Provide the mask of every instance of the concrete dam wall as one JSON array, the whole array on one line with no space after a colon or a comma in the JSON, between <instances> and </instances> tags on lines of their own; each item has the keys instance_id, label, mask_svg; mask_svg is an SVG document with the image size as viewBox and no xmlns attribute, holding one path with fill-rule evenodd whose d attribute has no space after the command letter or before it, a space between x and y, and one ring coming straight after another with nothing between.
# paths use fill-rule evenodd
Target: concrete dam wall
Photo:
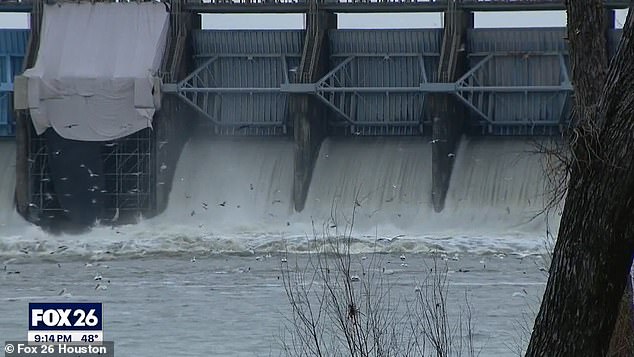
<instances>
[{"instance_id":1,"label":"concrete dam wall","mask_svg":"<svg viewBox=\"0 0 634 357\"><path fill-rule=\"evenodd\" d=\"M297 232L309 228L313 222L320 230L325 226L349 224L355 209L354 231L371 235L378 230L422 234L452 234L482 232L544 232L544 216L533 219L543 208L545 176L539 155L531 153L535 148L528 140L514 139L480 140L463 140L455 157L455 165L445 207L441 213L434 212L431 200L431 144L429 138L388 138L326 139L319 152L304 210L296 213L292 206L293 146L289 140L282 138L234 138L224 139L194 138L187 143L176 168L175 178L167 209L158 219L178 225L199 227L207 231L222 232Z\"/></svg>"}]
</instances>

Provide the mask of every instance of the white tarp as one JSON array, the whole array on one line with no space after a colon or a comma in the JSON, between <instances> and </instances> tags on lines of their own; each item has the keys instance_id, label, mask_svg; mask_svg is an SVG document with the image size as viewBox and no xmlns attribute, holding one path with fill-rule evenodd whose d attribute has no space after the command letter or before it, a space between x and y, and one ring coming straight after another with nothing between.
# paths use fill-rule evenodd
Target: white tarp
<instances>
[{"instance_id":1,"label":"white tarp","mask_svg":"<svg viewBox=\"0 0 634 357\"><path fill-rule=\"evenodd\" d=\"M155 78L163 56L169 21L165 5L157 2L123 2L119 3L63 3L45 6L40 44L35 66L25 71L24 76L28 78L28 105L37 134L43 133L48 127L53 127L63 138L86 141L102 141L120 138L151 126L152 118L158 104L153 98Z\"/></svg>"}]
</instances>

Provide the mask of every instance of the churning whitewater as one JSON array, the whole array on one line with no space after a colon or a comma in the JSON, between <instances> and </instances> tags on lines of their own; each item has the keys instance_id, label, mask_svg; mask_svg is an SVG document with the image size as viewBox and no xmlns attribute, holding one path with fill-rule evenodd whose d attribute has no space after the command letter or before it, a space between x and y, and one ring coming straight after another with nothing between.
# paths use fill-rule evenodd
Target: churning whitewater
<instances>
[{"instance_id":1,"label":"churning whitewater","mask_svg":"<svg viewBox=\"0 0 634 357\"><path fill-rule=\"evenodd\" d=\"M55 260L58 256L97 259L182 254L273 252L280 251L307 251L310 238L326 229L335 234L343 234L354 218L353 252L381 250L388 252L428 252L435 249L449 252L538 254L543 251L543 238L546 232L545 215L538 215L544 206L544 172L538 155L532 154L533 144L515 139L463 139L455 155L454 167L444 211L435 213L431 203L431 144L428 138L385 138L325 139L316 162L304 211L294 212L292 200L293 170L293 142L286 138L193 138L185 145L177 166L166 212L150 219L139 219L138 224L116 227L96 226L89 234L53 236L26 222L15 212L13 198L15 179L15 144L3 143L0 158L3 164L0 215L6 236L0 243L0 257Z\"/></svg>"}]
</instances>

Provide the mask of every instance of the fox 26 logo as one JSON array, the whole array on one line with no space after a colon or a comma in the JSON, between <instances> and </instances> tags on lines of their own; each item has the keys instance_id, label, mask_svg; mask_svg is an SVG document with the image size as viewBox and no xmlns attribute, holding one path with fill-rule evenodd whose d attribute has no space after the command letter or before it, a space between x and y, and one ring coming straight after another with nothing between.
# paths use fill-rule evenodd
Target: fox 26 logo
<instances>
[{"instance_id":1,"label":"fox 26 logo","mask_svg":"<svg viewBox=\"0 0 634 357\"><path fill-rule=\"evenodd\" d=\"M102 331L102 303L29 303L29 331L38 331Z\"/></svg>"}]
</instances>

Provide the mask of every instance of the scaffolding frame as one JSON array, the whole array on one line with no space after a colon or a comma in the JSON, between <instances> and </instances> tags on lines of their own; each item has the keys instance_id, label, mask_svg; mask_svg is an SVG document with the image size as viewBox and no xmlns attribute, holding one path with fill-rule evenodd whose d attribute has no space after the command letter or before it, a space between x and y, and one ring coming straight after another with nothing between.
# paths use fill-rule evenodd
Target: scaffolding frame
<instances>
[{"instance_id":1,"label":"scaffolding frame","mask_svg":"<svg viewBox=\"0 0 634 357\"><path fill-rule=\"evenodd\" d=\"M102 219L109 219L117 215L124 217L136 217L140 215L151 214L155 208L156 204L154 192L156 181L153 132L148 128L126 137L111 141L103 142L101 146L101 158L104 166L105 186L102 190L105 210ZM37 136L32 130L30 141L30 148L28 160L28 169L31 185L30 204L29 202L30 219L37 221L54 220L65 215L65 210L61 208L50 172L48 160L48 151L46 139L42 136Z\"/></svg>"}]
</instances>

